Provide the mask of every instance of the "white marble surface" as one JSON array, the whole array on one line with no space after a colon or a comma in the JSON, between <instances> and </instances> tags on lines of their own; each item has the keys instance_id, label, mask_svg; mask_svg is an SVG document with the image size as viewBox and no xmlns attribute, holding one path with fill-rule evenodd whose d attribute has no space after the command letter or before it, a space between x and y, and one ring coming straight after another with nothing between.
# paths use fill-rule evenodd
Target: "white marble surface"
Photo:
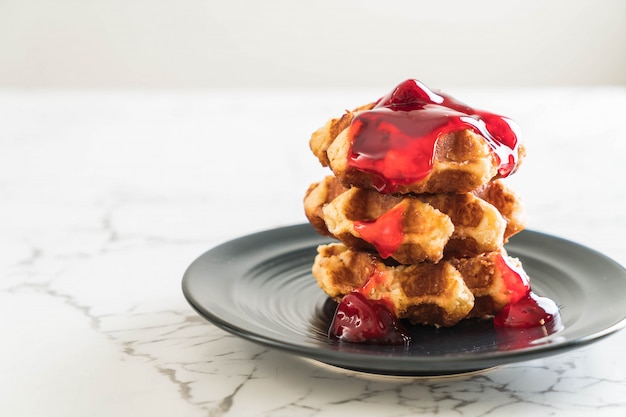
<instances>
[{"instance_id":1,"label":"white marble surface","mask_svg":"<svg viewBox=\"0 0 626 417\"><path fill-rule=\"evenodd\" d=\"M262 347L225 333L194 314L179 290L182 274L190 262L207 249L229 239L263 229L304 222L300 201L306 186L326 173L308 150L308 135L329 117L385 92L356 91L343 93L305 92L280 93L260 92L39 92L1 91L0 102L0 415L7 416L387 416L431 415L472 416L570 416L574 415L621 416L626 410L626 331L586 347L553 357L505 366L478 374L444 378L398 378L370 376L331 368ZM466 102L508 115L522 126L530 154L524 166L509 182L524 198L530 217L529 227L578 241L626 264L623 236L626 231L624 177L626 88L597 88L512 91L452 91Z\"/></svg>"}]
</instances>

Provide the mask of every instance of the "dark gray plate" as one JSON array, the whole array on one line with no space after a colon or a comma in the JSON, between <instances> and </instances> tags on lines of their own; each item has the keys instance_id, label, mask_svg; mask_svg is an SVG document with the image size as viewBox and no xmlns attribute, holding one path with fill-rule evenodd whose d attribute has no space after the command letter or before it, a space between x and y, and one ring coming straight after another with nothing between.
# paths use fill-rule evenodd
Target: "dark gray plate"
<instances>
[{"instance_id":1,"label":"dark gray plate","mask_svg":"<svg viewBox=\"0 0 626 417\"><path fill-rule=\"evenodd\" d=\"M328 339L327 331L335 306L318 287L310 272L317 245L329 242L328 238L320 236L307 224L270 230L238 238L211 249L192 263L184 274L182 286L186 299L199 314L220 328L251 341L340 367L374 373L394 375L439 375L467 372L559 353L596 341L626 326L626 305L623 300L626 289L626 270L614 261L599 253L576 243L533 231L525 231L515 236L506 246L510 255L519 257L531 279L533 289L536 293L553 299L561 307L562 331L546 336L540 329L522 330L502 330L494 328L491 320L467 320L452 328L440 329L419 326L411 328L413 339L409 347L373 346L334 342Z\"/></svg>"}]
</instances>

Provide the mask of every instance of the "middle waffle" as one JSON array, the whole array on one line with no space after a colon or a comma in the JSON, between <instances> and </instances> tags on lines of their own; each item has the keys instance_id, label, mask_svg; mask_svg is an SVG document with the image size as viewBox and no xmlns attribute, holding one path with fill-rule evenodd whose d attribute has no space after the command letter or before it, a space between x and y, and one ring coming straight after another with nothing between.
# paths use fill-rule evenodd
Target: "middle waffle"
<instances>
[{"instance_id":1,"label":"middle waffle","mask_svg":"<svg viewBox=\"0 0 626 417\"><path fill-rule=\"evenodd\" d=\"M458 258L478 256L482 253L500 250L510 237L524 228L525 218L523 207L515 193L498 180L490 182L484 186L469 193L417 194L396 195L379 193L374 190L343 186L333 175L311 185L307 191L304 200L305 215L319 233L336 238L352 250L374 251L386 259L390 258L401 264L413 264L426 261L436 263L446 257Z\"/></svg>"}]
</instances>

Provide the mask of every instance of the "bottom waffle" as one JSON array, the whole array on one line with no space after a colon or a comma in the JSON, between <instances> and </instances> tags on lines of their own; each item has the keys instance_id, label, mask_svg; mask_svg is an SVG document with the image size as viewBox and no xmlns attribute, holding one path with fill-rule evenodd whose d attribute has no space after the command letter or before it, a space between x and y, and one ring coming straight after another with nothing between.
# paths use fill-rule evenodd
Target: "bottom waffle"
<instances>
[{"instance_id":1,"label":"bottom waffle","mask_svg":"<svg viewBox=\"0 0 626 417\"><path fill-rule=\"evenodd\" d=\"M504 249L487 253L471 258L449 259L436 263L425 262L409 265L389 264L373 253L353 250L340 243L319 246L312 272L322 290L332 298L338 301L347 294L357 292L372 300L385 300L394 306L397 317L418 324L441 326L452 326L465 318L491 316L513 301L517 294L525 293L529 286L528 278L517 259L509 257Z\"/></svg>"}]
</instances>

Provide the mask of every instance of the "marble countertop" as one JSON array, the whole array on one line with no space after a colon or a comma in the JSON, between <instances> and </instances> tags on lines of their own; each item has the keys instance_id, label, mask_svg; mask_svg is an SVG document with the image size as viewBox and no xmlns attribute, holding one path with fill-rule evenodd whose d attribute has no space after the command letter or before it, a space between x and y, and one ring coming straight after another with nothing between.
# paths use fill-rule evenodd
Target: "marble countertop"
<instances>
[{"instance_id":1,"label":"marble countertop","mask_svg":"<svg viewBox=\"0 0 626 417\"><path fill-rule=\"evenodd\" d=\"M47 416L390 416L427 415L476 416L517 415L530 416L622 416L626 408L626 332L620 332L591 345L556 356L513 364L474 374L449 377L415 378L374 376L328 367L246 341L220 330L194 313L181 293L181 278L188 265L200 254L224 241L257 231L305 222L300 201L307 186L327 173L308 150L309 134L332 116L384 93L367 91L329 92L136 92L0 91L0 388L0 415ZM510 184L523 197L529 216L529 228L580 242L626 265L626 249L621 239L626 231L624 177L626 88L473 90L451 92L465 102L508 115L521 125L529 155L521 170L510 178Z\"/></svg>"}]
</instances>

